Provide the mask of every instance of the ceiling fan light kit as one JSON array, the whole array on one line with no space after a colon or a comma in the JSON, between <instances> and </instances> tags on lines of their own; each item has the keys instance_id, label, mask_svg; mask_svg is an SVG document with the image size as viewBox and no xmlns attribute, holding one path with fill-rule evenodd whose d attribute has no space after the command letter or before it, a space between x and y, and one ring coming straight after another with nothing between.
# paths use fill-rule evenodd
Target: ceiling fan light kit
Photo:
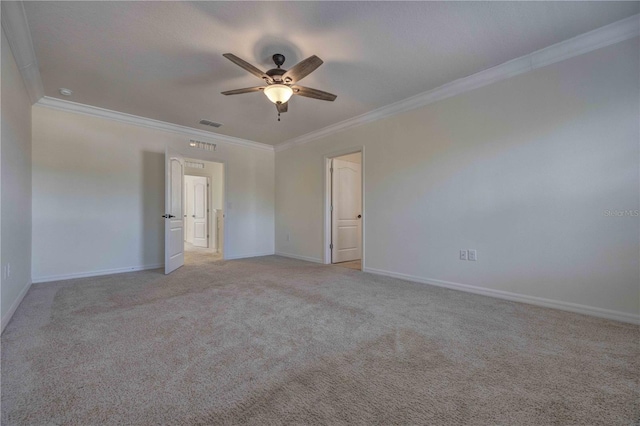
<instances>
[{"instance_id":1,"label":"ceiling fan light kit","mask_svg":"<svg viewBox=\"0 0 640 426\"><path fill-rule=\"evenodd\" d=\"M269 100L275 104L278 112L278 121L280 121L280 113L288 112L288 102L292 95L298 95L306 97L328 101L334 101L337 97L336 95L319 90L296 85L293 85L301 80L320 66L323 62L321 59L314 55L304 60L297 64L289 70L282 69L281 67L285 61L284 55L280 54L274 54L272 58L277 68L274 68L264 72L240 58L230 53L225 53L223 56L257 77L263 79L266 85L226 91L221 93L225 95L233 95L254 92L262 90Z\"/></svg>"},{"instance_id":2,"label":"ceiling fan light kit","mask_svg":"<svg viewBox=\"0 0 640 426\"><path fill-rule=\"evenodd\" d=\"M275 104L284 104L289 100L293 93L293 89L287 85L281 84L273 84L265 87L263 91L269 100Z\"/></svg>"}]
</instances>

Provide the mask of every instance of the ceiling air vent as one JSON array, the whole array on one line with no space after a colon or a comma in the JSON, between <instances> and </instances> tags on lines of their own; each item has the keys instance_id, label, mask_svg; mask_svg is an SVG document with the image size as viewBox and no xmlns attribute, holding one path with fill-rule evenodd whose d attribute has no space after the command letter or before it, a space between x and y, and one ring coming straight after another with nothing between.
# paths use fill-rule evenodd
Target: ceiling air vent
<instances>
[{"instance_id":1,"label":"ceiling air vent","mask_svg":"<svg viewBox=\"0 0 640 426\"><path fill-rule=\"evenodd\" d=\"M217 123L206 119L202 119L199 123L203 125L205 125L217 128L221 126L222 125L221 123Z\"/></svg>"}]
</instances>

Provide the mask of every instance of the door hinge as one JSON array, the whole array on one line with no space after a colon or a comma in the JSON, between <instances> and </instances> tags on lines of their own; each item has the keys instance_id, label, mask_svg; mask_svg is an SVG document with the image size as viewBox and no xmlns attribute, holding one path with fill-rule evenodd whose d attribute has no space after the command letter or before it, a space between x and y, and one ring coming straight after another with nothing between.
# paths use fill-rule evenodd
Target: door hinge
<instances>
[{"instance_id":1,"label":"door hinge","mask_svg":"<svg viewBox=\"0 0 640 426\"><path fill-rule=\"evenodd\" d=\"M333 169L334 170L332 166L330 169L330 173L333 173Z\"/></svg>"},{"instance_id":2,"label":"door hinge","mask_svg":"<svg viewBox=\"0 0 640 426\"><path fill-rule=\"evenodd\" d=\"M330 206L330 210L332 213L333 209L333 205Z\"/></svg>"},{"instance_id":3,"label":"door hinge","mask_svg":"<svg viewBox=\"0 0 640 426\"><path fill-rule=\"evenodd\" d=\"M330 249L333 249L333 245L331 242L330 247Z\"/></svg>"}]
</instances>

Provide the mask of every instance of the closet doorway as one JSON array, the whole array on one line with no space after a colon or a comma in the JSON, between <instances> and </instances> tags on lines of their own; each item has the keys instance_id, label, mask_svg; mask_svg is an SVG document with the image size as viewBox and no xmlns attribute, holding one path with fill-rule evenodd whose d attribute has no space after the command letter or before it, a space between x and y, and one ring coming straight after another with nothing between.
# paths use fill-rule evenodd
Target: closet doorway
<instances>
[{"instance_id":1,"label":"closet doorway","mask_svg":"<svg viewBox=\"0 0 640 426\"><path fill-rule=\"evenodd\" d=\"M328 250L324 262L362 271L363 263L363 170L362 151L358 151L347 154L329 157L325 158L327 171L326 176L326 186L325 233L328 240Z\"/></svg>"}]
</instances>

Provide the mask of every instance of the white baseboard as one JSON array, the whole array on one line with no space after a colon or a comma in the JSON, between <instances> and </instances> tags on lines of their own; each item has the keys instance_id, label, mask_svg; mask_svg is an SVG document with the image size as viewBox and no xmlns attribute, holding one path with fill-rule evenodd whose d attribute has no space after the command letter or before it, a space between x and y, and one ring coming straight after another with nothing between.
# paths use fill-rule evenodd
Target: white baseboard
<instances>
[{"instance_id":1,"label":"white baseboard","mask_svg":"<svg viewBox=\"0 0 640 426\"><path fill-rule=\"evenodd\" d=\"M275 254L279 256L291 258L299 260L308 261L310 262L323 264L324 263L322 259L313 257L301 256L283 252L276 252Z\"/></svg>"},{"instance_id":2,"label":"white baseboard","mask_svg":"<svg viewBox=\"0 0 640 426\"><path fill-rule=\"evenodd\" d=\"M496 298L567 311L592 316L628 323L636 324L640 324L640 315L603 309L589 306L520 294L457 283L421 277L400 273L365 267L364 272L396 278L421 283L467 292Z\"/></svg>"},{"instance_id":3,"label":"white baseboard","mask_svg":"<svg viewBox=\"0 0 640 426\"><path fill-rule=\"evenodd\" d=\"M165 264L161 263L159 264L154 264L110 269L67 274L47 276L34 278L32 282L34 283L41 283L58 281L72 279L107 275L139 271L162 268Z\"/></svg>"},{"instance_id":4,"label":"white baseboard","mask_svg":"<svg viewBox=\"0 0 640 426\"><path fill-rule=\"evenodd\" d=\"M1 329L0 333L3 332L10 321L13 315L24 298L31 286L32 282L28 282L23 288L20 292L18 296L11 306L9 310L1 319Z\"/></svg>"},{"instance_id":5,"label":"white baseboard","mask_svg":"<svg viewBox=\"0 0 640 426\"><path fill-rule=\"evenodd\" d=\"M265 252L248 254L238 255L226 256L225 255L224 260L234 260L248 258L265 256L274 255L274 251L268 251L270 252Z\"/></svg>"}]
</instances>

